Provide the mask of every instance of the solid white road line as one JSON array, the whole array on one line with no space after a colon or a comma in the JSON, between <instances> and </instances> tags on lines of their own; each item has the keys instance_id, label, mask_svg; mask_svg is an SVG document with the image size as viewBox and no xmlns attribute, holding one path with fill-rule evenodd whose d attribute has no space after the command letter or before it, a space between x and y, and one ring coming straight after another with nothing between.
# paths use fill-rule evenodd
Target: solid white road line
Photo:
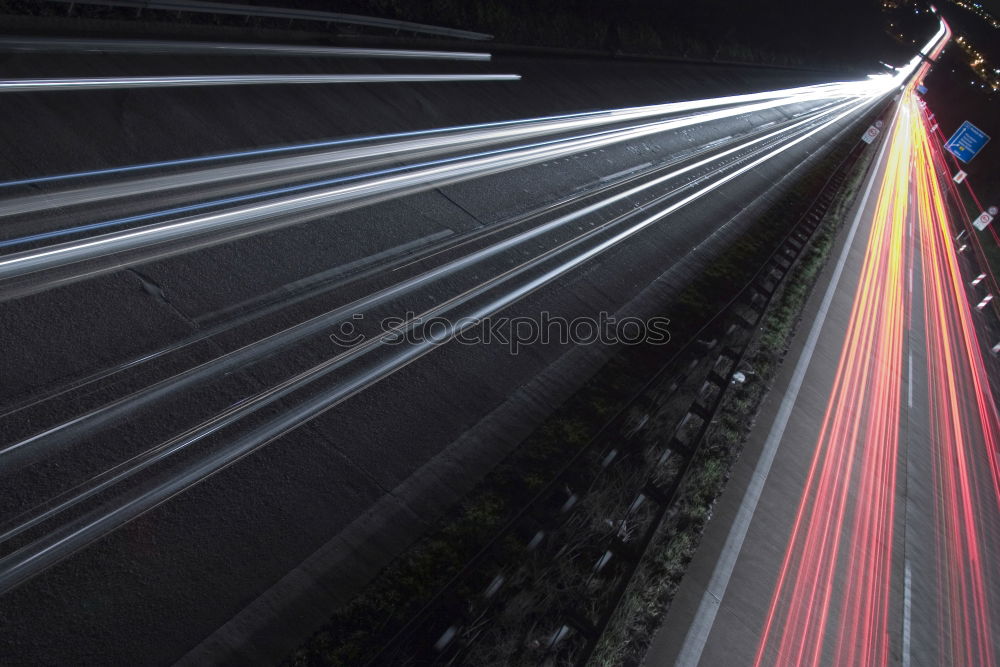
<instances>
[{"instance_id":1,"label":"solid white road line","mask_svg":"<svg viewBox=\"0 0 1000 667\"><path fill-rule=\"evenodd\" d=\"M904 599L902 641L903 646L902 661L902 667L910 667L911 661L911 651L910 653L911 639L911 569L910 562L907 558L905 562L904 583Z\"/></svg>"},{"instance_id":2,"label":"solid white road line","mask_svg":"<svg viewBox=\"0 0 1000 667\"><path fill-rule=\"evenodd\" d=\"M913 363L912 350L909 351L908 362L909 366L908 371L908 407L913 408Z\"/></svg>"}]
</instances>

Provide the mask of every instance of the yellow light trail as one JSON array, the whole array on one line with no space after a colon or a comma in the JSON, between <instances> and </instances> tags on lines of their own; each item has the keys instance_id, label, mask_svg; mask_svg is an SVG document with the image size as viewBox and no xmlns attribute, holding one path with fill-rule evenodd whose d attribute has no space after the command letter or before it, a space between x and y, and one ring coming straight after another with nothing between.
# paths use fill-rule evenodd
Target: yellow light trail
<instances>
[{"instance_id":1,"label":"yellow light trail","mask_svg":"<svg viewBox=\"0 0 1000 667\"><path fill-rule=\"evenodd\" d=\"M809 665L827 664L823 650L831 651L836 665L882 665L888 660L889 585L892 572L891 534L893 521L900 414L903 334L906 325L904 271L907 255L905 236L911 154L907 118L910 110L903 108L899 120L891 126L887 162L832 391L756 657L756 664Z\"/></svg>"}]
</instances>

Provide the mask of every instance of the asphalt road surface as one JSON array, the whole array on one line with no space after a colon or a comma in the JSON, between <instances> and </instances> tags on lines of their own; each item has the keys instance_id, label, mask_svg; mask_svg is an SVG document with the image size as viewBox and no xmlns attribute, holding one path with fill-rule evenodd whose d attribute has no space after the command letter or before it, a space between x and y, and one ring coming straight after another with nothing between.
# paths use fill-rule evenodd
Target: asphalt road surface
<instances>
[{"instance_id":1,"label":"asphalt road surface","mask_svg":"<svg viewBox=\"0 0 1000 667\"><path fill-rule=\"evenodd\" d=\"M564 344L526 346L514 355L506 344L459 345L457 324L493 316L661 316L660 307L841 137L860 136L859 120L870 116L893 88L884 81L822 86L818 73L507 58L500 62L431 59L420 71L436 74L520 73L517 81L132 88L127 77L335 74L392 75L415 70L411 60L287 60L240 55L217 60L112 54L71 58L17 49L4 56L8 80L117 78L116 90L12 89L2 93L5 109L0 246L0 376L0 637L4 664L149 664L274 661L368 580L608 357L610 348ZM394 316L409 338L395 343L379 323Z\"/></svg>"}]
</instances>

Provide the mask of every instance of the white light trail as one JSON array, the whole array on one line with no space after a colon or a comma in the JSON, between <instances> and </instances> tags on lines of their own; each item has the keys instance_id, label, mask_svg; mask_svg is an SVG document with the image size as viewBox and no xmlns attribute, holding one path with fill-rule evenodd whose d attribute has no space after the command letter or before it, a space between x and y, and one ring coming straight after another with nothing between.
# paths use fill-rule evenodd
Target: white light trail
<instances>
[{"instance_id":1,"label":"white light trail","mask_svg":"<svg viewBox=\"0 0 1000 667\"><path fill-rule=\"evenodd\" d=\"M516 81L522 77L517 74L389 74L263 75L218 75L139 77L60 78L46 79L14 79L0 80L0 92L44 92L55 91L190 87L252 85L350 84L368 83L483 82Z\"/></svg>"},{"instance_id":2,"label":"white light trail","mask_svg":"<svg viewBox=\"0 0 1000 667\"><path fill-rule=\"evenodd\" d=\"M136 263L192 250L193 245L168 251L162 244L191 239L200 248L248 235L299 223L338 211L533 164L662 132L785 105L786 99L771 100L717 110L614 131L603 135L585 137L554 144L456 162L280 198L264 202L237 206L228 210L184 218L8 255L0 259L0 281L148 248L151 254L117 260L106 267L98 269L91 267L47 283L46 287ZM5 289L1 293L4 298L23 295L24 291ZM802 96L795 96L793 101L803 101ZM820 93L813 93L809 97L814 98Z\"/></svg>"}]
</instances>

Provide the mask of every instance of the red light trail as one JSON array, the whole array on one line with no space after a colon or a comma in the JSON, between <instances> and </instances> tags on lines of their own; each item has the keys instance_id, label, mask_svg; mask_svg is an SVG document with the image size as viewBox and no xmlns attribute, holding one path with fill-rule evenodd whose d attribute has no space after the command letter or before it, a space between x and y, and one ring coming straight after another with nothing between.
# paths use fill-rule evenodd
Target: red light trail
<instances>
[{"instance_id":1,"label":"red light trail","mask_svg":"<svg viewBox=\"0 0 1000 667\"><path fill-rule=\"evenodd\" d=\"M890 126L884 175L879 187L875 213L830 396L756 652L755 665L888 665L901 635L892 584L902 580L904 552L894 548L895 532L905 521L895 499L907 471L900 464L905 410L926 412L930 434L909 442L909 446L925 448L931 458L936 544L937 601L920 606L919 614L938 614L938 656L918 656L921 664L996 666L997 583L990 561L1000 553L996 510L1000 510L1000 421L989 385L968 292L962 276L937 169L950 179L943 155L932 142L912 84L906 87L896 119ZM903 363L910 331L916 324L926 339L926 371L909 373L909 381L926 387L927 405L912 405L912 394L905 398ZM922 306L915 315L913 289L922 289ZM921 277L915 287L911 277L917 268Z\"/></svg>"}]
</instances>

